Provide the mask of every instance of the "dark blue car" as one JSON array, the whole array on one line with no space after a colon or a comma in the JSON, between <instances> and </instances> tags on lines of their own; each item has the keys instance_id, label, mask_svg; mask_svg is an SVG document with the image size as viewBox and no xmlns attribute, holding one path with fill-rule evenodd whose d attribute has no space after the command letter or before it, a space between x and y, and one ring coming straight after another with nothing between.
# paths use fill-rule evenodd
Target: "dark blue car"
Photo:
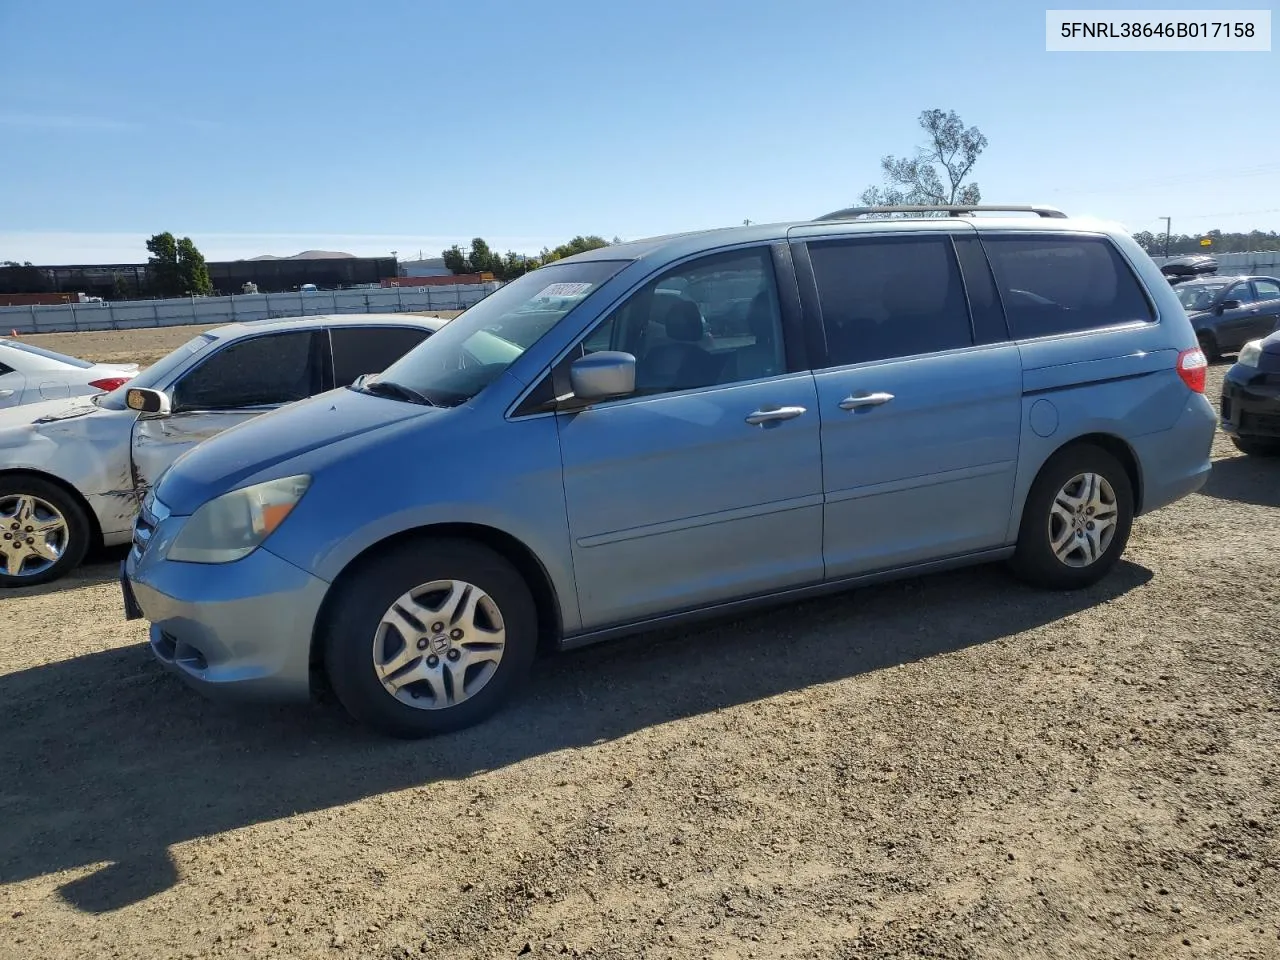
<instances>
[{"instance_id":1,"label":"dark blue car","mask_svg":"<svg viewBox=\"0 0 1280 960\"><path fill-rule=\"evenodd\" d=\"M1261 276L1225 276L1215 275L1180 283L1174 289L1191 322L1203 351L1210 361L1218 360L1224 353L1234 353L1254 339L1267 336L1280 325L1280 279Z\"/></svg>"},{"instance_id":2,"label":"dark blue car","mask_svg":"<svg viewBox=\"0 0 1280 960\"><path fill-rule=\"evenodd\" d=\"M1241 349L1237 361L1225 375L1221 403L1221 423L1223 430L1231 436L1236 446L1246 454L1280 456L1280 331L1265 338L1249 342Z\"/></svg>"}]
</instances>

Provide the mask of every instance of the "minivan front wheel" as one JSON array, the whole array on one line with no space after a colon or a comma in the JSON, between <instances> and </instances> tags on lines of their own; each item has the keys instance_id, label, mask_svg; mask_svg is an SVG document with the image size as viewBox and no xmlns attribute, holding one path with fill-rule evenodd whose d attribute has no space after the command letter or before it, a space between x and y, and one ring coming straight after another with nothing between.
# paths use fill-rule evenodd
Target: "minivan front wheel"
<instances>
[{"instance_id":1,"label":"minivan front wheel","mask_svg":"<svg viewBox=\"0 0 1280 960\"><path fill-rule=\"evenodd\" d=\"M1128 474L1114 456L1100 448L1087 444L1063 449L1048 460L1033 483L1025 505L1016 549L1011 565L1017 575L1031 583L1053 589L1077 589L1096 583L1116 564L1127 543L1133 519L1133 493Z\"/></svg>"},{"instance_id":2,"label":"minivan front wheel","mask_svg":"<svg viewBox=\"0 0 1280 960\"><path fill-rule=\"evenodd\" d=\"M527 675L537 649L537 617L533 599L519 572L500 555L478 543L453 539L425 539L396 545L342 587L325 640L325 661L330 684L343 706L357 719L391 736L414 738L461 729L483 720L502 706Z\"/></svg>"}]
</instances>

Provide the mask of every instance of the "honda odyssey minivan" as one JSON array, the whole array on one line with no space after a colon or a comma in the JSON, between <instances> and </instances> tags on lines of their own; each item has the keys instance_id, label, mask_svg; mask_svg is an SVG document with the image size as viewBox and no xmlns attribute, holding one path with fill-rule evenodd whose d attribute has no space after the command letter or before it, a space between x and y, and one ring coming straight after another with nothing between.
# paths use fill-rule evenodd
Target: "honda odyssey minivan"
<instances>
[{"instance_id":1,"label":"honda odyssey minivan","mask_svg":"<svg viewBox=\"0 0 1280 960\"><path fill-rule=\"evenodd\" d=\"M607 246L547 265L503 286L378 375L255 419L197 446L174 463L146 498L122 579L128 613L150 619L150 646L163 664L203 691L259 699L302 699L329 689L354 716L391 735L417 736L461 728L490 714L514 694L542 642L563 649L651 627L964 564L1006 560L1018 576L1049 589L1083 588L1108 573L1124 550L1133 519L1199 489L1207 478L1216 415L1203 394L1206 363L1174 288L1122 228L1036 207L848 209L800 223L735 227Z\"/></svg>"}]
</instances>

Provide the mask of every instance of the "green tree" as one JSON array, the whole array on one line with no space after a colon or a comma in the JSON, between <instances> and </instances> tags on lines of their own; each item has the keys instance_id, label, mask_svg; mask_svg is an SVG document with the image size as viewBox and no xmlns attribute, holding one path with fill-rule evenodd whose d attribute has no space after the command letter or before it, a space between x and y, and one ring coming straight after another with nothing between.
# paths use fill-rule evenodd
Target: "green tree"
<instances>
[{"instance_id":1,"label":"green tree","mask_svg":"<svg viewBox=\"0 0 1280 960\"><path fill-rule=\"evenodd\" d=\"M1195 253L1216 254L1246 252L1267 252L1280 251L1280 233L1273 231L1224 232L1218 229L1212 229L1203 233L1191 234L1172 234L1168 239L1168 252L1170 256L1183 256ZM1149 255L1160 256L1166 252L1165 232L1140 231L1133 234L1133 238ZM1209 238L1212 244L1207 247L1201 245L1202 238Z\"/></svg>"},{"instance_id":2,"label":"green tree","mask_svg":"<svg viewBox=\"0 0 1280 960\"><path fill-rule=\"evenodd\" d=\"M546 264L588 250L610 245L608 241L597 235L583 236L579 235L553 249L544 247L539 254L530 256L509 251L504 255L495 254L483 238L473 238L469 252L465 253L456 245L441 252L445 266L455 275L479 272L492 272L497 279L506 282Z\"/></svg>"},{"instance_id":3,"label":"green tree","mask_svg":"<svg viewBox=\"0 0 1280 960\"><path fill-rule=\"evenodd\" d=\"M982 198L977 182L964 183L989 141L976 127L966 128L956 111L924 110L918 120L928 140L910 157L884 156L881 161L884 185L868 187L860 197L864 205L956 204L978 204Z\"/></svg>"},{"instance_id":4,"label":"green tree","mask_svg":"<svg viewBox=\"0 0 1280 960\"><path fill-rule=\"evenodd\" d=\"M178 261L177 242L172 233L165 232L152 236L146 243L147 249L151 255L148 259L148 280L149 292L155 297L175 297L181 295Z\"/></svg>"},{"instance_id":5,"label":"green tree","mask_svg":"<svg viewBox=\"0 0 1280 960\"><path fill-rule=\"evenodd\" d=\"M472 272L492 272L496 274L501 270L501 258L495 255L483 238L477 237L472 240L468 259Z\"/></svg>"},{"instance_id":6,"label":"green tree","mask_svg":"<svg viewBox=\"0 0 1280 960\"><path fill-rule=\"evenodd\" d=\"M467 259L466 255L457 244L441 252L445 267L454 275L463 274L472 272L470 264Z\"/></svg>"},{"instance_id":7,"label":"green tree","mask_svg":"<svg viewBox=\"0 0 1280 960\"><path fill-rule=\"evenodd\" d=\"M148 260L148 277L150 292L156 297L173 297L210 294L212 289L205 259L188 237L177 240L172 233L164 232L153 236L145 243L151 255Z\"/></svg>"},{"instance_id":8,"label":"green tree","mask_svg":"<svg viewBox=\"0 0 1280 960\"><path fill-rule=\"evenodd\" d=\"M189 238L184 237L178 243L178 263L180 283L186 295L207 296L213 292L212 283L208 272L207 263L204 257Z\"/></svg>"}]
</instances>

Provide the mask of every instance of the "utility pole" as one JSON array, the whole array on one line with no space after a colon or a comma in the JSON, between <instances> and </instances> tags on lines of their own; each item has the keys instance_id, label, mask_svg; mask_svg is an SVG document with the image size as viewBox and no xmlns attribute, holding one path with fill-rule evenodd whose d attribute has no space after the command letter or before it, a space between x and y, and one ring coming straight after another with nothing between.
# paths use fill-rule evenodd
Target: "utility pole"
<instances>
[{"instance_id":1,"label":"utility pole","mask_svg":"<svg viewBox=\"0 0 1280 960\"><path fill-rule=\"evenodd\" d=\"M1167 259L1169 255L1169 247L1171 231L1171 217L1162 217L1166 224L1164 251L1164 257Z\"/></svg>"}]
</instances>

